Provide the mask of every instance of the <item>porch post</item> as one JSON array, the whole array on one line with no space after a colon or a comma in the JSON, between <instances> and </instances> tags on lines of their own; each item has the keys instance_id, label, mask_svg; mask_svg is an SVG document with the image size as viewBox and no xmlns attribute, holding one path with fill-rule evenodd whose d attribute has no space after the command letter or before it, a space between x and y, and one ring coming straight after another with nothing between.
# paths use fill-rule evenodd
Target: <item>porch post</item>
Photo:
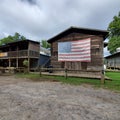
<instances>
[{"instance_id":1,"label":"porch post","mask_svg":"<svg viewBox=\"0 0 120 120\"><path fill-rule=\"evenodd\" d=\"M29 53L30 55L29 51L30 52L28 48L28 73L30 70L30 56Z\"/></svg>"},{"instance_id":2,"label":"porch post","mask_svg":"<svg viewBox=\"0 0 120 120\"><path fill-rule=\"evenodd\" d=\"M11 64L11 59L9 57L9 69L8 70L10 74L11 70L11 68L10 70Z\"/></svg>"},{"instance_id":3,"label":"porch post","mask_svg":"<svg viewBox=\"0 0 120 120\"><path fill-rule=\"evenodd\" d=\"M17 69L18 67L18 58L19 54L18 56L19 49L17 45L17 53L16 64Z\"/></svg>"},{"instance_id":4,"label":"porch post","mask_svg":"<svg viewBox=\"0 0 120 120\"><path fill-rule=\"evenodd\" d=\"M11 67L11 59L9 57L9 67Z\"/></svg>"},{"instance_id":5,"label":"porch post","mask_svg":"<svg viewBox=\"0 0 120 120\"><path fill-rule=\"evenodd\" d=\"M18 68L18 58L16 58L16 68Z\"/></svg>"}]
</instances>

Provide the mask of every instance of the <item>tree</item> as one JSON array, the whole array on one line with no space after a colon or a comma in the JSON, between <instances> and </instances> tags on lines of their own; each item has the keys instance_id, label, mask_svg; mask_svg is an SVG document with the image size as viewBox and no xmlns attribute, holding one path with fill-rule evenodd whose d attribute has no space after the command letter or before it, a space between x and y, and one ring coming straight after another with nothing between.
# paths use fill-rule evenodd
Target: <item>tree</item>
<instances>
[{"instance_id":1,"label":"tree","mask_svg":"<svg viewBox=\"0 0 120 120\"><path fill-rule=\"evenodd\" d=\"M15 36L8 35L10 36L0 39L0 45L2 45L12 42L20 40L22 40L27 39L25 37L16 32L14 35Z\"/></svg>"},{"instance_id":2,"label":"tree","mask_svg":"<svg viewBox=\"0 0 120 120\"><path fill-rule=\"evenodd\" d=\"M108 38L109 38L108 46L108 50L109 50L111 54L115 53L117 48L120 47L120 11L118 15L119 16L114 16L113 19L112 23L111 21L108 27L109 34Z\"/></svg>"},{"instance_id":3,"label":"tree","mask_svg":"<svg viewBox=\"0 0 120 120\"><path fill-rule=\"evenodd\" d=\"M42 47L46 48L50 48L50 45L46 40L42 40L41 45Z\"/></svg>"},{"instance_id":4,"label":"tree","mask_svg":"<svg viewBox=\"0 0 120 120\"><path fill-rule=\"evenodd\" d=\"M3 45L7 43L12 42L14 41L12 37L12 36L9 35L9 36L0 40L0 45Z\"/></svg>"},{"instance_id":5,"label":"tree","mask_svg":"<svg viewBox=\"0 0 120 120\"><path fill-rule=\"evenodd\" d=\"M13 37L14 40L19 40L20 38L20 34L16 32Z\"/></svg>"},{"instance_id":6,"label":"tree","mask_svg":"<svg viewBox=\"0 0 120 120\"><path fill-rule=\"evenodd\" d=\"M25 37L16 32L13 37L14 40L22 40L27 39Z\"/></svg>"}]
</instances>

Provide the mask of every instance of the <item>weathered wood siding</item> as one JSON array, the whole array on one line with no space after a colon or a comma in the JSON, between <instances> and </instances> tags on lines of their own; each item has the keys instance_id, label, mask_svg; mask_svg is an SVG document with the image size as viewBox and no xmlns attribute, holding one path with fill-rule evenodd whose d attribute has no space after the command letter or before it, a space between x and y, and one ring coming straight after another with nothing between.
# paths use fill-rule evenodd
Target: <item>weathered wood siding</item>
<instances>
[{"instance_id":1,"label":"weathered wood siding","mask_svg":"<svg viewBox=\"0 0 120 120\"><path fill-rule=\"evenodd\" d=\"M115 68L120 69L120 54L117 54L117 55L109 57L110 58L106 58L106 64L107 68Z\"/></svg>"},{"instance_id":2,"label":"weathered wood siding","mask_svg":"<svg viewBox=\"0 0 120 120\"><path fill-rule=\"evenodd\" d=\"M102 36L94 35L85 34L77 33L71 33L51 43L51 65L56 68L62 68L60 67L64 68L65 67L69 69L76 70L102 70L103 60L103 38ZM91 38L91 62L65 62L67 63L63 62L58 62L58 42L61 42L72 41L85 39L86 38Z\"/></svg>"},{"instance_id":3,"label":"weathered wood siding","mask_svg":"<svg viewBox=\"0 0 120 120\"><path fill-rule=\"evenodd\" d=\"M4 53L6 53L6 57L4 54L3 56L1 55L0 58L0 66L7 67L14 67L18 68L19 67L23 67L23 63L24 59L28 59L29 61L29 67L36 67L40 65L38 65L39 61L38 62L39 58L39 43L34 41L28 40L24 40L22 41L18 41L11 43L9 43L5 45L0 46L0 50L2 55Z\"/></svg>"},{"instance_id":4,"label":"weathered wood siding","mask_svg":"<svg viewBox=\"0 0 120 120\"><path fill-rule=\"evenodd\" d=\"M39 49L39 44L37 43L29 42L29 46L28 49L30 50L39 52L40 48Z\"/></svg>"}]
</instances>

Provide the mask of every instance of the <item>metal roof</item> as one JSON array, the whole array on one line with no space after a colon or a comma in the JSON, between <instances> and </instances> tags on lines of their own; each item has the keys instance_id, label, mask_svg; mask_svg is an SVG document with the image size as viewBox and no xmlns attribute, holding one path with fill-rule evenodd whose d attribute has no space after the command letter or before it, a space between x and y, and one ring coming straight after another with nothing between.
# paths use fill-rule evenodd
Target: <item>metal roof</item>
<instances>
[{"instance_id":1,"label":"metal roof","mask_svg":"<svg viewBox=\"0 0 120 120\"><path fill-rule=\"evenodd\" d=\"M120 54L120 52L117 52L115 53L105 57L106 58L110 58Z\"/></svg>"}]
</instances>

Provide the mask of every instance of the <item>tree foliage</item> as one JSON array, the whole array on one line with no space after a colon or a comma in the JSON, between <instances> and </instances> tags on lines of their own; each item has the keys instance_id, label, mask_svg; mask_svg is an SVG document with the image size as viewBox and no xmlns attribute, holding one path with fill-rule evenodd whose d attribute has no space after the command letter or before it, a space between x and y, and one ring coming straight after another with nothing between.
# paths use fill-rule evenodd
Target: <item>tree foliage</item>
<instances>
[{"instance_id":1,"label":"tree foliage","mask_svg":"<svg viewBox=\"0 0 120 120\"><path fill-rule=\"evenodd\" d=\"M23 62L23 65L26 67L30 66L29 65L29 61L25 59Z\"/></svg>"},{"instance_id":2,"label":"tree foliage","mask_svg":"<svg viewBox=\"0 0 120 120\"><path fill-rule=\"evenodd\" d=\"M26 67L24 69L24 73L29 73L29 68L28 70L29 62L26 58L23 62L23 66Z\"/></svg>"},{"instance_id":3,"label":"tree foliage","mask_svg":"<svg viewBox=\"0 0 120 120\"><path fill-rule=\"evenodd\" d=\"M42 40L41 45L42 47L46 48L50 48L50 45L46 40Z\"/></svg>"},{"instance_id":4,"label":"tree foliage","mask_svg":"<svg viewBox=\"0 0 120 120\"><path fill-rule=\"evenodd\" d=\"M16 32L14 35L15 36L8 35L10 36L0 39L0 45L2 45L12 42L20 40L22 40L27 39L25 37Z\"/></svg>"},{"instance_id":5,"label":"tree foliage","mask_svg":"<svg viewBox=\"0 0 120 120\"><path fill-rule=\"evenodd\" d=\"M112 23L111 21L108 27L109 35L109 36L108 39L109 37L108 49L110 52L111 53L115 53L117 48L120 47L120 11L118 15L119 16L114 16L113 19Z\"/></svg>"}]
</instances>

